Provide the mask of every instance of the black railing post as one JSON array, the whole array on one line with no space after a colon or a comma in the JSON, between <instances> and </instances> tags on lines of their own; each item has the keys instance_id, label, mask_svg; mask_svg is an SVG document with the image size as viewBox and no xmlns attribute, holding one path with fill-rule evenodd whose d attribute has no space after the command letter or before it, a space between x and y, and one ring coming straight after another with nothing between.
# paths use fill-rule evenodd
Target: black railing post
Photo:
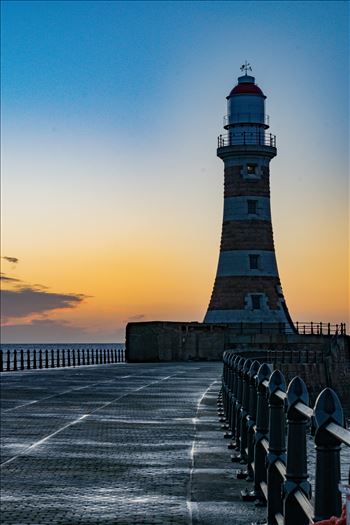
<instances>
[{"instance_id":1,"label":"black railing post","mask_svg":"<svg viewBox=\"0 0 350 525\"><path fill-rule=\"evenodd\" d=\"M254 445L256 416L257 408L257 400L256 379L260 364L256 359L251 365L248 372L249 386L249 406L247 422L248 436L247 440L248 442L248 449L247 460L248 464L247 468L247 472L248 476L246 480L253 481L254 477L253 462L254 464Z\"/></svg>"},{"instance_id":2,"label":"black railing post","mask_svg":"<svg viewBox=\"0 0 350 525\"><path fill-rule=\"evenodd\" d=\"M85 348L83 348L82 351L82 364L85 365Z\"/></svg>"},{"instance_id":3,"label":"black railing post","mask_svg":"<svg viewBox=\"0 0 350 525\"><path fill-rule=\"evenodd\" d=\"M73 346L72 353L72 364L74 368L76 365L76 356L75 349Z\"/></svg>"},{"instance_id":4,"label":"black railing post","mask_svg":"<svg viewBox=\"0 0 350 525\"><path fill-rule=\"evenodd\" d=\"M286 479L284 486L284 513L285 525L309 525L309 519L304 512L295 497L297 491L301 492L307 499L311 499L311 486L308 481L307 464L307 429L309 421L308 417L298 411L295 407L298 402L309 405L309 398L307 388L305 384L299 376L293 378L288 387L287 394L288 409L287 414L288 433L287 442L287 456Z\"/></svg>"},{"instance_id":5,"label":"black railing post","mask_svg":"<svg viewBox=\"0 0 350 525\"><path fill-rule=\"evenodd\" d=\"M259 367L256 379L257 399L256 434L255 432L254 467L255 465L254 476L254 488L257 498L261 503L266 501L262 488L262 484L266 484L267 480L266 461L266 450L263 444L267 439L269 423L269 417L267 395L266 388L263 382L268 381L271 374L270 366L266 363L264 363Z\"/></svg>"},{"instance_id":6,"label":"black railing post","mask_svg":"<svg viewBox=\"0 0 350 525\"><path fill-rule=\"evenodd\" d=\"M31 367L30 352L29 348L28 350L27 348L27 369L29 370Z\"/></svg>"},{"instance_id":7,"label":"black railing post","mask_svg":"<svg viewBox=\"0 0 350 525\"><path fill-rule=\"evenodd\" d=\"M54 350L52 347L51 352L51 368L54 368L55 366L54 354Z\"/></svg>"},{"instance_id":8,"label":"black railing post","mask_svg":"<svg viewBox=\"0 0 350 525\"><path fill-rule=\"evenodd\" d=\"M224 351L223 356L223 371L221 385L221 386L222 408L220 409L219 414L221 416L220 421L225 420L225 417L223 420L222 417L226 415L225 414L226 398L225 400L226 382L227 365L226 361L227 351Z\"/></svg>"},{"instance_id":9,"label":"black railing post","mask_svg":"<svg viewBox=\"0 0 350 525\"><path fill-rule=\"evenodd\" d=\"M223 367L222 386L222 390L224 417L220 420L225 421L226 421L227 415L227 405L228 407L227 401L228 379L228 353L226 350L223 355Z\"/></svg>"},{"instance_id":10,"label":"black railing post","mask_svg":"<svg viewBox=\"0 0 350 525\"><path fill-rule=\"evenodd\" d=\"M36 355L36 349L34 349L33 352L33 369L36 369L37 368Z\"/></svg>"},{"instance_id":11,"label":"black railing post","mask_svg":"<svg viewBox=\"0 0 350 525\"><path fill-rule=\"evenodd\" d=\"M286 386L283 374L278 370L274 370L270 377L268 389L269 393L269 446L267 458L267 483L268 489L267 512L267 520L269 525L277 525L276 514L283 512L282 489L284 481L276 465L277 461L283 462L284 466L286 461L285 434L285 415L284 411L285 403L285 397L281 397L280 393L285 393Z\"/></svg>"},{"instance_id":12,"label":"black railing post","mask_svg":"<svg viewBox=\"0 0 350 525\"><path fill-rule=\"evenodd\" d=\"M14 349L13 356L13 370L16 371L17 371L17 351L18 350Z\"/></svg>"},{"instance_id":13,"label":"black railing post","mask_svg":"<svg viewBox=\"0 0 350 525\"><path fill-rule=\"evenodd\" d=\"M248 437L247 419L249 412L249 404L250 384L248 372L249 372L252 363L251 359L246 359L243 366L242 371L242 403L240 419L240 450L241 462L247 463L247 452L246 452Z\"/></svg>"},{"instance_id":14,"label":"black railing post","mask_svg":"<svg viewBox=\"0 0 350 525\"><path fill-rule=\"evenodd\" d=\"M338 486L340 479L340 442L326 430L327 425L332 422L336 423L343 427L343 411L338 397L334 391L329 388L325 388L319 395L316 401L314 409L316 460L315 497L315 521L328 519L332 516L339 516L341 512L341 495Z\"/></svg>"},{"instance_id":15,"label":"black railing post","mask_svg":"<svg viewBox=\"0 0 350 525\"><path fill-rule=\"evenodd\" d=\"M77 366L80 366L81 365L81 361L80 348L78 348L77 351Z\"/></svg>"},{"instance_id":16,"label":"black railing post","mask_svg":"<svg viewBox=\"0 0 350 525\"><path fill-rule=\"evenodd\" d=\"M228 389L229 389L228 396L228 404L227 408L226 415L228 422L229 429L232 436L232 412L231 408L234 401L233 396L234 374L234 369L235 355L236 354L232 353L229 356L229 368Z\"/></svg>"},{"instance_id":17,"label":"black railing post","mask_svg":"<svg viewBox=\"0 0 350 525\"><path fill-rule=\"evenodd\" d=\"M241 431L240 420L242 403L243 385L243 380L241 372L246 358L241 357L238 362L236 369L237 379L237 395L236 399L235 412L234 416L236 420L235 426L236 430L235 441L236 446L236 450L240 451L240 429ZM233 461L240 461L241 457L238 455L232 458Z\"/></svg>"},{"instance_id":18,"label":"black railing post","mask_svg":"<svg viewBox=\"0 0 350 525\"><path fill-rule=\"evenodd\" d=\"M48 369L49 367L49 356L48 349L45 349L45 368Z\"/></svg>"},{"instance_id":19,"label":"black railing post","mask_svg":"<svg viewBox=\"0 0 350 525\"><path fill-rule=\"evenodd\" d=\"M7 350L7 371L10 371L10 350Z\"/></svg>"},{"instance_id":20,"label":"black railing post","mask_svg":"<svg viewBox=\"0 0 350 525\"><path fill-rule=\"evenodd\" d=\"M224 416L220 420L226 423L221 428L229 430L224 435L225 438L231 438L232 434L230 426L230 416L231 418L230 409L231 405L232 391L233 373L232 362L234 358L234 353L226 351L223 358L224 364L224 368L225 376L223 379L223 384L222 389L224 409Z\"/></svg>"},{"instance_id":21,"label":"black railing post","mask_svg":"<svg viewBox=\"0 0 350 525\"><path fill-rule=\"evenodd\" d=\"M67 366L70 367L71 367L71 351L69 347L67 350Z\"/></svg>"},{"instance_id":22,"label":"black railing post","mask_svg":"<svg viewBox=\"0 0 350 525\"><path fill-rule=\"evenodd\" d=\"M3 372L3 352L1 348L0 351L0 372Z\"/></svg>"},{"instance_id":23,"label":"black railing post","mask_svg":"<svg viewBox=\"0 0 350 525\"><path fill-rule=\"evenodd\" d=\"M85 350L87 350L87 365L90 365L90 349L89 347Z\"/></svg>"},{"instance_id":24,"label":"black railing post","mask_svg":"<svg viewBox=\"0 0 350 525\"><path fill-rule=\"evenodd\" d=\"M62 351L62 367L63 367L67 366L65 364L66 361L65 356L65 348L63 348Z\"/></svg>"},{"instance_id":25,"label":"black railing post","mask_svg":"<svg viewBox=\"0 0 350 525\"><path fill-rule=\"evenodd\" d=\"M56 364L57 368L60 367L60 350L61 349L57 348L56 353Z\"/></svg>"},{"instance_id":26,"label":"black railing post","mask_svg":"<svg viewBox=\"0 0 350 525\"><path fill-rule=\"evenodd\" d=\"M43 367L42 354L42 350L40 347L39 352L39 368L42 369Z\"/></svg>"},{"instance_id":27,"label":"black railing post","mask_svg":"<svg viewBox=\"0 0 350 525\"><path fill-rule=\"evenodd\" d=\"M95 364L94 353L95 349L93 348L92 347L91 354L91 364L93 365Z\"/></svg>"},{"instance_id":28,"label":"black railing post","mask_svg":"<svg viewBox=\"0 0 350 525\"><path fill-rule=\"evenodd\" d=\"M103 352L103 364L106 364L106 350L104 347Z\"/></svg>"},{"instance_id":29,"label":"black railing post","mask_svg":"<svg viewBox=\"0 0 350 525\"><path fill-rule=\"evenodd\" d=\"M23 349L21 349L20 354L20 364L21 370L24 370L25 366L24 365L24 353ZM2 354L1 356L1 366L2 364Z\"/></svg>"},{"instance_id":30,"label":"black railing post","mask_svg":"<svg viewBox=\"0 0 350 525\"><path fill-rule=\"evenodd\" d=\"M236 434L236 407L237 397L238 381L237 368L240 357L239 355L235 355L232 362L232 372L233 376L232 391L231 401L229 409L230 413L229 418L230 423L230 428L232 435L232 439L235 440ZM234 448L234 443L233 440L229 448Z\"/></svg>"}]
</instances>

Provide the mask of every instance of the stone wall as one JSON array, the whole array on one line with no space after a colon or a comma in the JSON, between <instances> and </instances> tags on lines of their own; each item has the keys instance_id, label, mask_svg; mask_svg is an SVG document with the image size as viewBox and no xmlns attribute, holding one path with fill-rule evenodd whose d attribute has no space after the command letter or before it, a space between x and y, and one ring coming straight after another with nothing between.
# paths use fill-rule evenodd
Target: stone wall
<instances>
[{"instance_id":1,"label":"stone wall","mask_svg":"<svg viewBox=\"0 0 350 525\"><path fill-rule=\"evenodd\" d=\"M221 360L224 350L231 349L243 354L267 360L284 373L288 382L295 375L300 375L307 384L312 402L324 387L330 386L337 392L346 410L350 414L350 336L338 336L283 334L277 333L277 325L271 327L271 333L248 334L249 325L238 327L233 325L171 322L142 322L140 323L128 323L126 331L126 361L131 362L151 362L205 360Z\"/></svg>"}]
</instances>

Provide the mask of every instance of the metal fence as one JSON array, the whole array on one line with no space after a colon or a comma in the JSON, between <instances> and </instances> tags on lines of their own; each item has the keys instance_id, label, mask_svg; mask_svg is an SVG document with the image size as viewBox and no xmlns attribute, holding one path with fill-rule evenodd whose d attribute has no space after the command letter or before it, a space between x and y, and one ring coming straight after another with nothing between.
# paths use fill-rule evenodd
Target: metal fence
<instances>
[{"instance_id":1,"label":"metal fence","mask_svg":"<svg viewBox=\"0 0 350 525\"><path fill-rule=\"evenodd\" d=\"M278 370L271 371L272 367L268 363L243 357L235 352L225 352L223 359L224 364L222 386L222 391L218 401L219 411L227 429L225 436L233 439L230 447L238 451L231 459L247 465L246 471L241 471L237 476L253 482L253 489L242 491L241 495L244 500L256 501L263 505L267 504L267 521L269 525L306 525L341 514L341 495L338 488L340 477L340 443L350 446L350 431L345 428L343 411L339 400L335 392L328 387L319 394L314 407L309 407L309 398L306 386L301 377L294 377L287 388L283 374ZM315 493L313 501L311 499L311 487L308 481L306 437L310 423L313 430L316 452Z\"/></svg>"},{"instance_id":2,"label":"metal fence","mask_svg":"<svg viewBox=\"0 0 350 525\"><path fill-rule=\"evenodd\" d=\"M276 148L276 136L270 133L267 133L263 131L253 132L246 131L244 132L237 132L230 131L230 132L219 135L218 140L218 148L229 146L244 145L259 145L272 147Z\"/></svg>"},{"instance_id":3,"label":"metal fence","mask_svg":"<svg viewBox=\"0 0 350 525\"><path fill-rule=\"evenodd\" d=\"M125 362L125 348L65 348L37 349L33 349L8 350L6 351L0 350L0 372L9 371L71 367L90 365L111 364L116 363Z\"/></svg>"},{"instance_id":4,"label":"metal fence","mask_svg":"<svg viewBox=\"0 0 350 525\"><path fill-rule=\"evenodd\" d=\"M296 332L300 334L319 335L346 335L346 323L333 324L329 323L319 322L299 322L299 321L295 323Z\"/></svg>"}]
</instances>

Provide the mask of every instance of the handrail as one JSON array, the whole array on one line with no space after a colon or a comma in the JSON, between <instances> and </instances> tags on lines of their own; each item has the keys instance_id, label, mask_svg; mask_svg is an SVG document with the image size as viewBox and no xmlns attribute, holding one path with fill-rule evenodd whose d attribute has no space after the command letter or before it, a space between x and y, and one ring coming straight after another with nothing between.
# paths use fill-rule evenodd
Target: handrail
<instances>
[{"instance_id":1,"label":"handrail","mask_svg":"<svg viewBox=\"0 0 350 525\"><path fill-rule=\"evenodd\" d=\"M344 322L339 323L319 322L315 322L311 321L309 322L297 321L295 324L295 328L298 334L313 335L346 335L346 323Z\"/></svg>"},{"instance_id":2,"label":"handrail","mask_svg":"<svg viewBox=\"0 0 350 525\"><path fill-rule=\"evenodd\" d=\"M305 495L301 490L297 490L295 493L295 498L298 502L301 508L302 508L308 519L311 523L314 523L313 516L314 518L314 510L312 505L308 498Z\"/></svg>"},{"instance_id":3,"label":"handrail","mask_svg":"<svg viewBox=\"0 0 350 525\"><path fill-rule=\"evenodd\" d=\"M283 402L287 397L286 393L281 390L277 390L275 393L275 395L279 397Z\"/></svg>"},{"instance_id":4,"label":"handrail","mask_svg":"<svg viewBox=\"0 0 350 525\"><path fill-rule=\"evenodd\" d=\"M350 431L343 427L335 423L331 422L326 426L326 430L332 435L338 439L338 440L347 445L350 446Z\"/></svg>"},{"instance_id":5,"label":"handrail","mask_svg":"<svg viewBox=\"0 0 350 525\"><path fill-rule=\"evenodd\" d=\"M256 145L267 146L276 148L276 136L266 132L262 131L253 132L249 131L240 132L236 131L229 131L229 132L219 135L218 140L218 148L230 146L245 145Z\"/></svg>"},{"instance_id":6,"label":"handrail","mask_svg":"<svg viewBox=\"0 0 350 525\"><path fill-rule=\"evenodd\" d=\"M313 415L313 409L311 408L307 405L301 402L299 402L295 404L294 408L301 414L310 419Z\"/></svg>"},{"instance_id":7,"label":"handrail","mask_svg":"<svg viewBox=\"0 0 350 525\"><path fill-rule=\"evenodd\" d=\"M269 364L244 357L235 351L225 351L223 356L224 368L222 388L222 403L232 438L239 453L233 459L247 464L246 478L254 481L254 491L242 491L242 499L257 499L267 503L267 521L272 525L278 525L283 518L285 525L306 525L341 514L341 496L337 486L340 480L340 444L350 445L350 430L344 428L343 411L336 393L331 388L325 388L319 395L313 408L309 404L309 398L306 386L300 377L294 377L287 387L282 373L277 369L272 372ZM313 428L316 452L316 465L315 496L314 503L310 502L311 488L308 482L306 448L307 430L311 420ZM285 421L288 426L286 445Z\"/></svg>"},{"instance_id":8,"label":"handrail","mask_svg":"<svg viewBox=\"0 0 350 525\"><path fill-rule=\"evenodd\" d=\"M286 467L282 461L278 460L277 460L275 464L276 468L279 472L281 476L285 481L286 478Z\"/></svg>"}]
</instances>

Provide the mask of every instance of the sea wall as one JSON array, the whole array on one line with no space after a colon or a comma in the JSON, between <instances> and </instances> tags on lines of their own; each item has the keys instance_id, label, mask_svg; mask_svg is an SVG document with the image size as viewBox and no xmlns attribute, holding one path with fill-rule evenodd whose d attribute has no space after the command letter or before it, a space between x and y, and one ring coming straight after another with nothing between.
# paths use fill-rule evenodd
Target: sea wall
<instances>
[{"instance_id":1,"label":"sea wall","mask_svg":"<svg viewBox=\"0 0 350 525\"><path fill-rule=\"evenodd\" d=\"M301 376L307 384L312 401L325 386L331 386L338 394L348 413L350 412L350 336L337 336L267 333L251 334L239 334L235 328L224 324L205 324L194 322L169 322L155 321L152 322L128 323L126 330L126 361L131 362L151 362L203 360L221 360L224 350L231 349L243 354L267 359L283 372L288 380L297 375Z\"/></svg>"}]
</instances>

